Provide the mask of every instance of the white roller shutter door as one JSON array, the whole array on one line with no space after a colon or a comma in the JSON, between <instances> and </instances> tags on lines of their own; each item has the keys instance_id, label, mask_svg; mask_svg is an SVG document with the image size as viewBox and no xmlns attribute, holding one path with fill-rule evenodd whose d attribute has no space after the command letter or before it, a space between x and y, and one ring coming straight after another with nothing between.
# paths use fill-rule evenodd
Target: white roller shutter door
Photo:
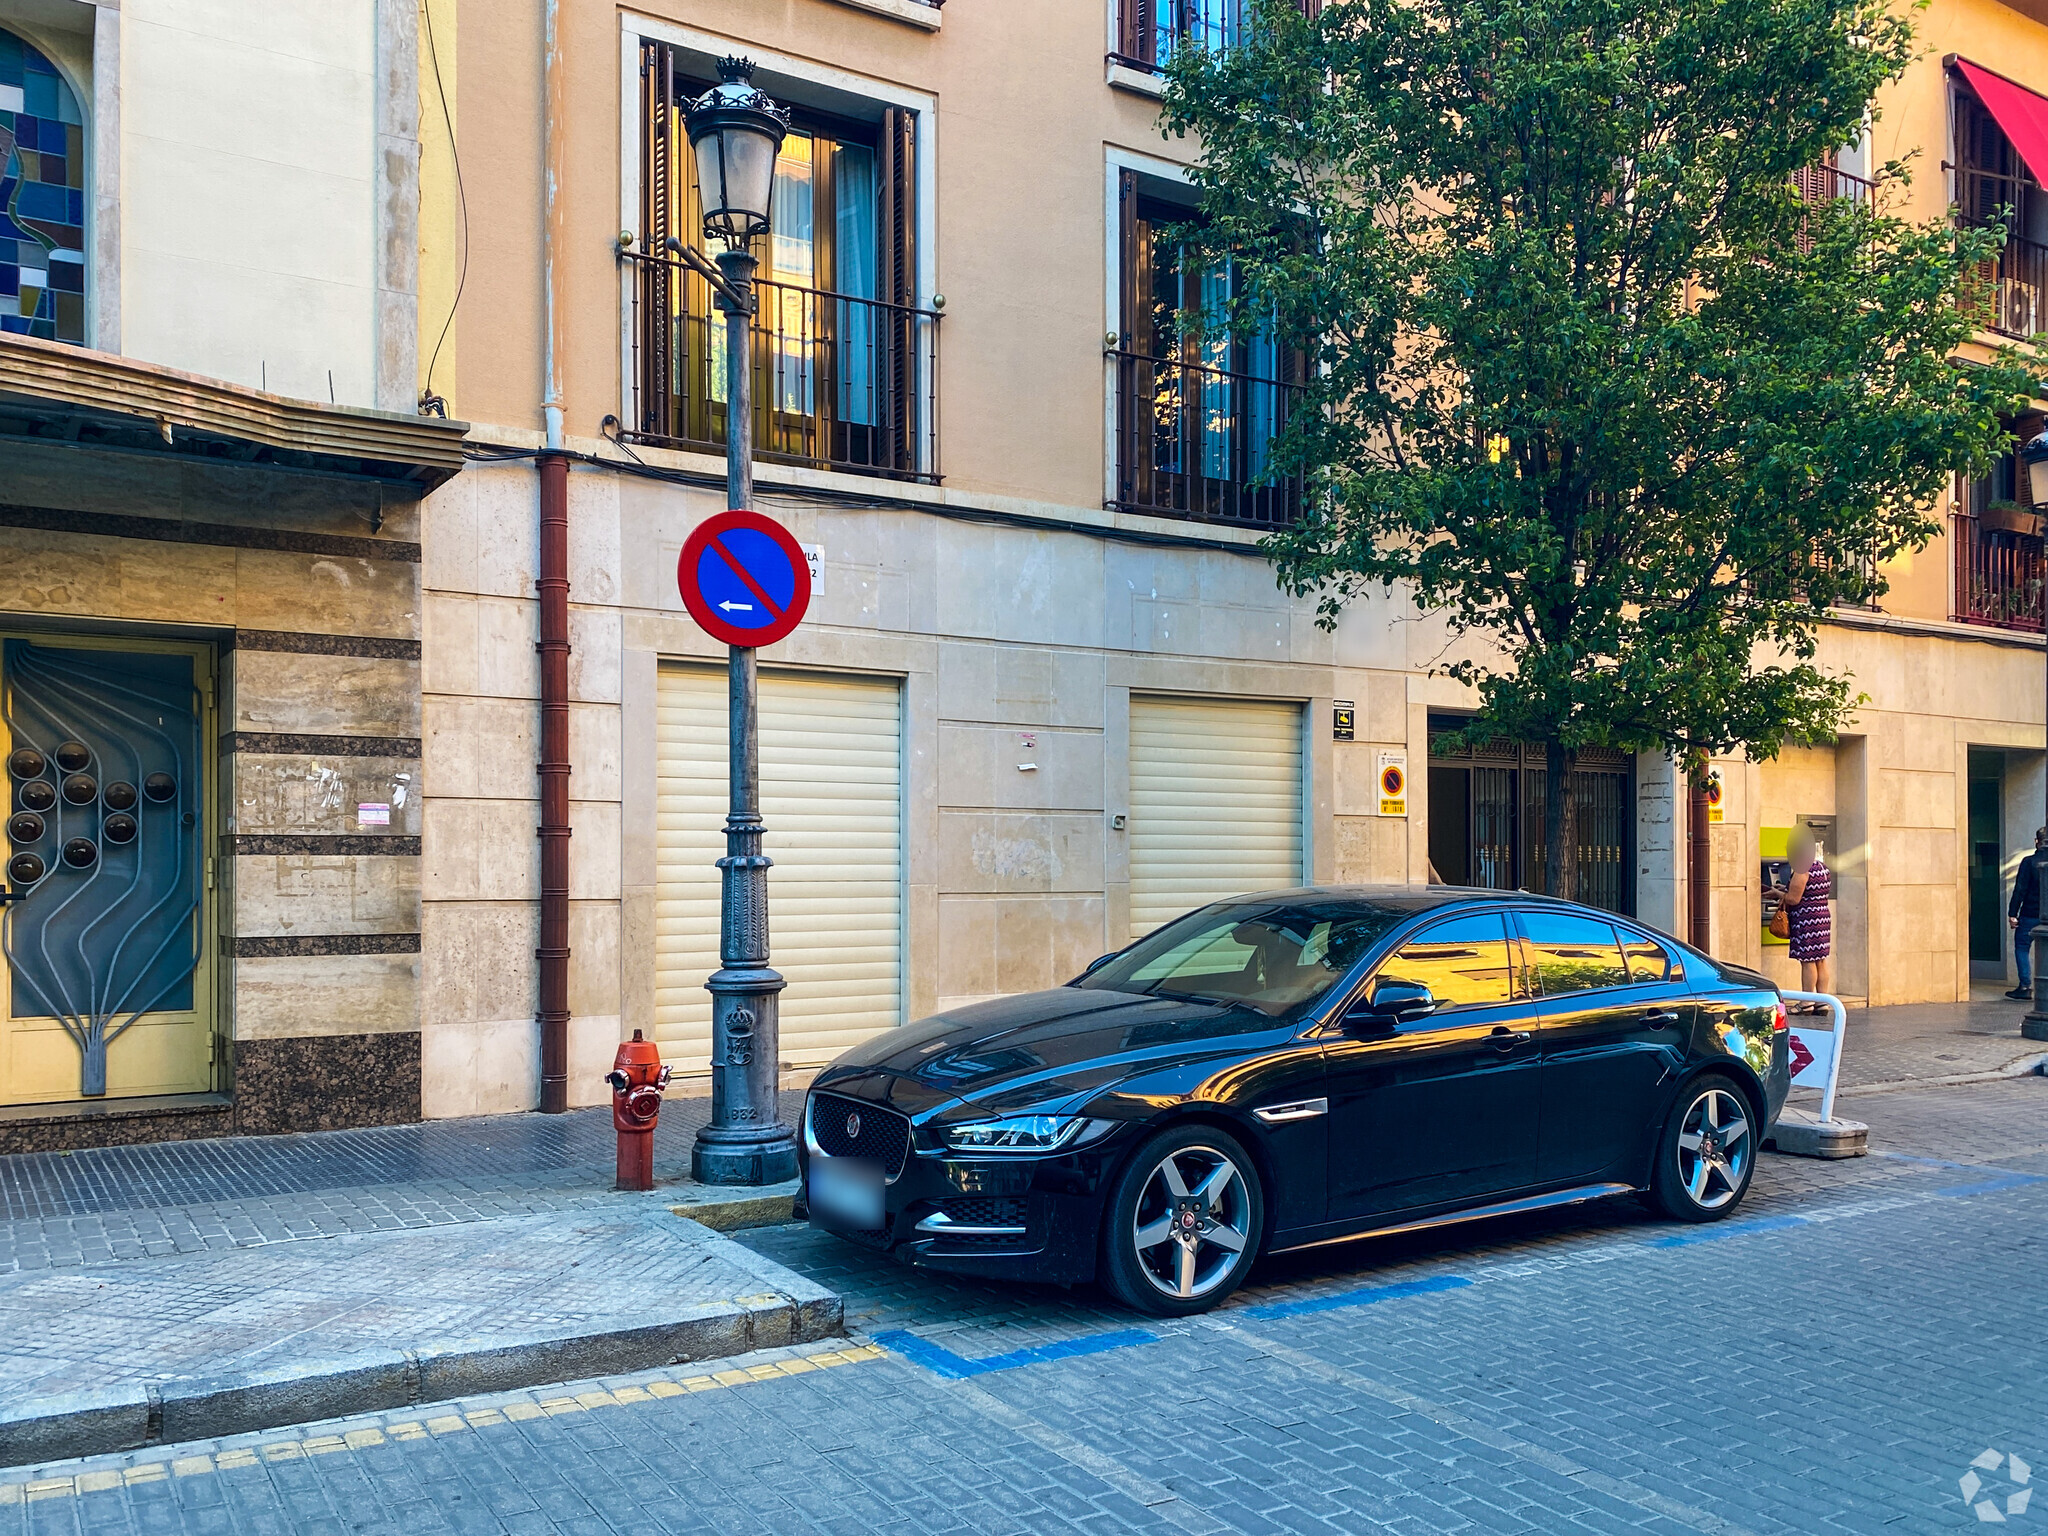
<instances>
[{"instance_id":1,"label":"white roller shutter door","mask_svg":"<svg viewBox=\"0 0 2048 1536\"><path fill-rule=\"evenodd\" d=\"M891 682L763 671L761 675L761 807L768 830L771 964L788 980L780 1002L782 1059L798 1065L823 1065L851 1045L902 1021L901 952L902 905L900 687ZM665 664L659 675L657 697L656 1037L665 1060L688 1072L708 1065L711 1004L703 982L719 965L720 874L727 795L727 676L723 669Z\"/></svg>"},{"instance_id":2,"label":"white roller shutter door","mask_svg":"<svg viewBox=\"0 0 2048 1536\"><path fill-rule=\"evenodd\" d=\"M1202 905L1246 892L1299 885L1302 879L1302 714L1295 704L1132 696L1130 714L1130 796L1129 857L1131 931L1135 937Z\"/></svg>"}]
</instances>

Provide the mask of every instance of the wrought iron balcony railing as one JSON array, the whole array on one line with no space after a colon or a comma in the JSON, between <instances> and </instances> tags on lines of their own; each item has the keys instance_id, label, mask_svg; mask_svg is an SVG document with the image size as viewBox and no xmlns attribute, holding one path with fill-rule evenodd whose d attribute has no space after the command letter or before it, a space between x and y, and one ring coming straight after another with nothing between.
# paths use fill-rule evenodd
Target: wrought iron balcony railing
<instances>
[{"instance_id":1,"label":"wrought iron balcony railing","mask_svg":"<svg viewBox=\"0 0 2048 1536\"><path fill-rule=\"evenodd\" d=\"M1301 477L1271 473L1272 446L1301 398L1301 387L1251 374L1113 349L1109 354L1115 369L1116 492L1110 504L1114 509L1260 527L1287 527L1298 518L1302 497Z\"/></svg>"},{"instance_id":2,"label":"wrought iron balcony railing","mask_svg":"<svg viewBox=\"0 0 2048 1536\"><path fill-rule=\"evenodd\" d=\"M754 284L758 308L751 330L756 455L763 460L929 483L938 483L938 311L763 279ZM629 252L624 256L633 275L633 396L626 439L667 447L722 453L726 445L726 317L711 305L709 285L701 275L673 259Z\"/></svg>"},{"instance_id":3,"label":"wrought iron balcony railing","mask_svg":"<svg viewBox=\"0 0 2048 1536\"><path fill-rule=\"evenodd\" d=\"M2033 339L2048 330L2048 246L2008 233L2004 248L1995 259L1981 264L1979 277L1988 289L1979 321L1988 328L2019 339Z\"/></svg>"},{"instance_id":4,"label":"wrought iron balcony railing","mask_svg":"<svg viewBox=\"0 0 2048 1536\"><path fill-rule=\"evenodd\" d=\"M1961 622L2039 633L2043 631L2044 556L2039 514L2024 511L2006 512L1993 508L1980 515L1952 514L1949 526L1954 578L1954 617Z\"/></svg>"},{"instance_id":5,"label":"wrought iron balcony railing","mask_svg":"<svg viewBox=\"0 0 2048 1536\"><path fill-rule=\"evenodd\" d=\"M1155 73L1163 69L1177 49L1189 45L1213 50L1233 46L1241 40L1252 10L1247 0L1116 0L1116 44L1109 61L1131 68ZM1297 0L1303 12L1312 17L1321 10L1321 0Z\"/></svg>"}]
</instances>

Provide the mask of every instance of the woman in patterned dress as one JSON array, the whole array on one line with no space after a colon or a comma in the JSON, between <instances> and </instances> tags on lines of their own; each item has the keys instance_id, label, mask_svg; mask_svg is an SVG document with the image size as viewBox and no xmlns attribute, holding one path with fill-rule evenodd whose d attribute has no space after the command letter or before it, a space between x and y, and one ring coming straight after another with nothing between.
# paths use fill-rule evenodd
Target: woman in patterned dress
<instances>
[{"instance_id":1,"label":"woman in patterned dress","mask_svg":"<svg viewBox=\"0 0 2048 1536\"><path fill-rule=\"evenodd\" d=\"M1831 878L1818 843L1809 837L1801 837L1793 845L1791 863L1794 870L1784 902L1790 913L1790 953L1801 965L1801 991L1831 993L1830 967L1832 927L1830 906Z\"/></svg>"}]
</instances>

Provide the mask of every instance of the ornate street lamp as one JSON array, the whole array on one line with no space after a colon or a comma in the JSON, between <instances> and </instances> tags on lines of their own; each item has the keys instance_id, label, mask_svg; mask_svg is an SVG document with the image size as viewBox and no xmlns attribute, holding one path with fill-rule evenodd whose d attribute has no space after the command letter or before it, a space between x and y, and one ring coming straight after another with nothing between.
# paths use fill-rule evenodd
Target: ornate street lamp
<instances>
[{"instance_id":1,"label":"ornate street lamp","mask_svg":"<svg viewBox=\"0 0 2048 1536\"><path fill-rule=\"evenodd\" d=\"M796 1151L792 1131L779 1121L779 994L786 982L768 963L767 873L772 861L763 854L759 791L757 652L753 647L732 646L729 665L729 809L725 827L728 854L722 859L721 968L706 982L713 999L711 1114L692 1147L692 1176L704 1184L773 1184L796 1176ZM755 309L752 240L768 232L776 158L787 130L788 113L752 84L752 62L728 57L718 63L721 82L690 106L685 121L702 193L705 238L725 243L714 264L701 253L671 238L669 252L707 278L727 323L727 506L746 510L752 501L751 323Z\"/></svg>"}]
</instances>

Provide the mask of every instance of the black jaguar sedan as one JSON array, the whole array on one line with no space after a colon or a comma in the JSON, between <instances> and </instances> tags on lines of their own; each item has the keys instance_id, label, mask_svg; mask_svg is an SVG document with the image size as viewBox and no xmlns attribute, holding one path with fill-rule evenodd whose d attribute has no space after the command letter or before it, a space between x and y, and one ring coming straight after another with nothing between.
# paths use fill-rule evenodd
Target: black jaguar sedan
<instances>
[{"instance_id":1,"label":"black jaguar sedan","mask_svg":"<svg viewBox=\"0 0 2048 1536\"><path fill-rule=\"evenodd\" d=\"M1636 1192L1669 1217L1697 1223L1727 1217L1743 1200L1761 1143L1789 1089L1787 1023L1781 998L1769 980L1605 912L1537 896L1433 887L1344 887L1253 895L1198 910L1097 962L1068 986L957 1009L886 1033L845 1054L814 1081L803 1115L804 1198L810 1221L923 1267L1068 1285L1098 1278L1117 1298L1145 1312L1182 1315L1214 1306L1241 1283L1258 1255Z\"/></svg>"}]
</instances>

